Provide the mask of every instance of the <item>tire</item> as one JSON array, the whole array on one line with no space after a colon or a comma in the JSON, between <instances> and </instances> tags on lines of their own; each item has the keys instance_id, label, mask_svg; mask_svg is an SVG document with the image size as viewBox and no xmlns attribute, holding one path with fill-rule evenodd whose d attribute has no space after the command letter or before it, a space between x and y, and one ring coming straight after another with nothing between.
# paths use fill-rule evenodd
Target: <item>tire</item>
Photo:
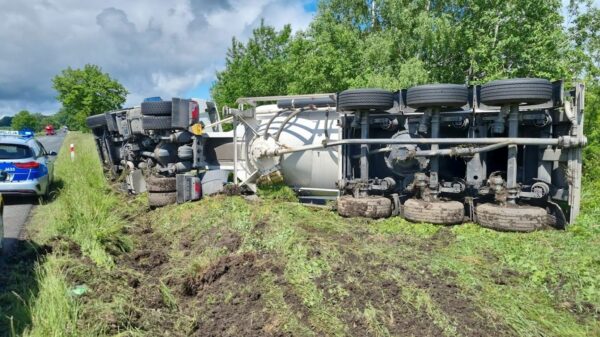
<instances>
[{"instance_id":1,"label":"tire","mask_svg":"<svg viewBox=\"0 0 600 337\"><path fill-rule=\"evenodd\" d=\"M174 192L169 192L165 193L148 193L148 203L151 208L165 206L176 203L176 193Z\"/></svg>"},{"instance_id":2,"label":"tire","mask_svg":"<svg viewBox=\"0 0 600 337\"><path fill-rule=\"evenodd\" d=\"M388 110L392 108L394 104L394 96L392 92L381 89L351 89L341 92L338 96L338 109L348 111L367 110Z\"/></svg>"},{"instance_id":3,"label":"tire","mask_svg":"<svg viewBox=\"0 0 600 337\"><path fill-rule=\"evenodd\" d=\"M468 90L464 85L450 84L428 84L409 88L407 92L407 106L414 108L443 107L462 107L468 103Z\"/></svg>"},{"instance_id":4,"label":"tire","mask_svg":"<svg viewBox=\"0 0 600 337\"><path fill-rule=\"evenodd\" d=\"M551 82L545 79L533 78L521 78L517 79L510 79L493 81L483 85L480 92L480 99L483 104L494 106L499 106L509 104L522 104L531 105L544 103L552 99L553 88Z\"/></svg>"},{"instance_id":5,"label":"tire","mask_svg":"<svg viewBox=\"0 0 600 337\"><path fill-rule=\"evenodd\" d=\"M146 180L147 190L150 192L176 192L176 177L150 177Z\"/></svg>"},{"instance_id":6,"label":"tire","mask_svg":"<svg viewBox=\"0 0 600 337\"><path fill-rule=\"evenodd\" d=\"M107 122L105 114L98 114L86 118L86 125L91 129L99 128L107 126Z\"/></svg>"},{"instance_id":7,"label":"tire","mask_svg":"<svg viewBox=\"0 0 600 337\"><path fill-rule=\"evenodd\" d=\"M440 201L429 202L418 199L408 199L403 206L403 213L405 218L410 221L415 222L438 224L446 225L461 224L464 220L464 205L457 201Z\"/></svg>"},{"instance_id":8,"label":"tire","mask_svg":"<svg viewBox=\"0 0 600 337\"><path fill-rule=\"evenodd\" d=\"M392 213L392 203L390 199L383 197L372 196L361 198L355 198L352 196L343 196L338 199L337 208L338 214L344 217L362 217L376 219L390 217Z\"/></svg>"},{"instance_id":9,"label":"tire","mask_svg":"<svg viewBox=\"0 0 600 337\"><path fill-rule=\"evenodd\" d=\"M153 116L171 116L172 112L172 101L160 101L158 102L142 102L141 107L141 111L142 115Z\"/></svg>"},{"instance_id":10,"label":"tire","mask_svg":"<svg viewBox=\"0 0 600 337\"><path fill-rule=\"evenodd\" d=\"M145 130L169 130L174 128L171 125L171 116L142 116L142 128Z\"/></svg>"},{"instance_id":11,"label":"tire","mask_svg":"<svg viewBox=\"0 0 600 337\"><path fill-rule=\"evenodd\" d=\"M475 211L477 222L483 227L500 231L523 232L530 232L542 229L549 225L550 219L545 209L540 207L530 206L521 206L517 205L513 206L504 206L488 203L477 206Z\"/></svg>"}]
</instances>

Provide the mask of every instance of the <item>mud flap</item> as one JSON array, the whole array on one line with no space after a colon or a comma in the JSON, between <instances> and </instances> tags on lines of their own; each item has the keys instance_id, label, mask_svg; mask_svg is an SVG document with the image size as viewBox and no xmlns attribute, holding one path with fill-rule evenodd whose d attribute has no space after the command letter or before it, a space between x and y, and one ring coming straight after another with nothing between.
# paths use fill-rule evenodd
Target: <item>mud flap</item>
<instances>
[{"instance_id":1,"label":"mud flap","mask_svg":"<svg viewBox=\"0 0 600 337\"><path fill-rule=\"evenodd\" d=\"M551 201L548 201L548 205L549 213L552 218L551 226L557 229L565 229L567 224L567 220L563 211L559 205L558 204Z\"/></svg>"},{"instance_id":2,"label":"mud flap","mask_svg":"<svg viewBox=\"0 0 600 337\"><path fill-rule=\"evenodd\" d=\"M146 183L142 171L138 169L132 171L127 175L126 180L127 186L130 193L135 194L146 192L147 190Z\"/></svg>"},{"instance_id":3,"label":"mud flap","mask_svg":"<svg viewBox=\"0 0 600 337\"><path fill-rule=\"evenodd\" d=\"M229 175L229 171L225 170L208 170L204 175L201 181L202 187L202 191L203 195L207 196L216 194L224 192L224 187L228 180Z\"/></svg>"}]
</instances>

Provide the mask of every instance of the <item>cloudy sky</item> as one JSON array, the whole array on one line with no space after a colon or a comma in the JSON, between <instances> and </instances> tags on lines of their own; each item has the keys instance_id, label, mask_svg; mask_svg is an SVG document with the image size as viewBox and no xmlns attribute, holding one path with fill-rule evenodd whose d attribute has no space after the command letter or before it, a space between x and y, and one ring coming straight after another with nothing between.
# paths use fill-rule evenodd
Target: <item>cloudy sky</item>
<instances>
[{"instance_id":1,"label":"cloudy sky","mask_svg":"<svg viewBox=\"0 0 600 337\"><path fill-rule=\"evenodd\" d=\"M68 0L0 0L0 115L12 115L22 109L52 114L59 108L51 82L52 77L68 66L77 68L89 63L98 65L124 85L130 92L127 105L138 104L143 97L159 95L165 97L181 96L208 97L208 90L215 77L215 72L223 67L225 54L233 35L245 41L263 17L268 24L280 28L289 22L294 30L305 29L315 14L315 0L176 0L166 1L156 0L122 1L114 0L92 1Z\"/></svg>"}]
</instances>

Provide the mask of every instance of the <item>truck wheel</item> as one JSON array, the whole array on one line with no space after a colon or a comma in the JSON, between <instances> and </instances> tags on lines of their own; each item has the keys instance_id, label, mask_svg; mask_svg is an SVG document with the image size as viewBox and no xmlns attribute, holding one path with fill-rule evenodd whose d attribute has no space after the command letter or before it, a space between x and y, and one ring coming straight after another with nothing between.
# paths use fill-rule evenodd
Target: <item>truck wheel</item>
<instances>
[{"instance_id":1,"label":"truck wheel","mask_svg":"<svg viewBox=\"0 0 600 337\"><path fill-rule=\"evenodd\" d=\"M388 110L392 108L394 104L394 96L392 92L381 89L350 89L342 92L338 95L338 108L346 111L369 110Z\"/></svg>"},{"instance_id":2,"label":"truck wheel","mask_svg":"<svg viewBox=\"0 0 600 337\"><path fill-rule=\"evenodd\" d=\"M146 181L147 190L150 192L176 192L176 177L149 177Z\"/></svg>"},{"instance_id":3,"label":"truck wheel","mask_svg":"<svg viewBox=\"0 0 600 337\"><path fill-rule=\"evenodd\" d=\"M99 114L91 116L86 118L86 125L91 129L93 129L103 127L107 125L107 122L106 117L104 113L100 114Z\"/></svg>"},{"instance_id":4,"label":"truck wheel","mask_svg":"<svg viewBox=\"0 0 600 337\"><path fill-rule=\"evenodd\" d=\"M544 103L552 99L553 88L551 82L545 79L533 78L517 78L519 79L496 80L483 85L481 88L480 97L481 102L487 105L498 106L509 104L524 104L528 105Z\"/></svg>"},{"instance_id":5,"label":"truck wheel","mask_svg":"<svg viewBox=\"0 0 600 337\"><path fill-rule=\"evenodd\" d=\"M483 227L502 231L525 232L532 232L546 227L549 223L549 216L544 208L526 205L504 206L488 203L477 206L475 211L477 222Z\"/></svg>"},{"instance_id":6,"label":"truck wheel","mask_svg":"<svg viewBox=\"0 0 600 337\"><path fill-rule=\"evenodd\" d=\"M337 208L338 214L344 217L363 217L375 219L390 217L392 213L392 203L390 199L384 197L372 196L360 198L355 198L352 196L343 196L338 199Z\"/></svg>"},{"instance_id":7,"label":"truck wheel","mask_svg":"<svg viewBox=\"0 0 600 337\"><path fill-rule=\"evenodd\" d=\"M160 101L158 102L142 102L141 107L141 112L143 115L154 116L170 116L172 113L172 101Z\"/></svg>"},{"instance_id":8,"label":"truck wheel","mask_svg":"<svg viewBox=\"0 0 600 337\"><path fill-rule=\"evenodd\" d=\"M468 90L464 85L450 84L428 84L409 88L407 92L407 105L413 108L442 107L462 107L468 103Z\"/></svg>"},{"instance_id":9,"label":"truck wheel","mask_svg":"<svg viewBox=\"0 0 600 337\"><path fill-rule=\"evenodd\" d=\"M145 130L168 130L173 129L171 125L171 116L142 116L142 128Z\"/></svg>"},{"instance_id":10,"label":"truck wheel","mask_svg":"<svg viewBox=\"0 0 600 337\"><path fill-rule=\"evenodd\" d=\"M148 193L148 203L151 208L158 207L167 206L165 205L175 204L177 199L176 194L175 192L160 193L156 192L157 193Z\"/></svg>"},{"instance_id":11,"label":"truck wheel","mask_svg":"<svg viewBox=\"0 0 600 337\"><path fill-rule=\"evenodd\" d=\"M403 213L405 218L410 221L446 225L459 224L464 221L464 205L457 201L441 201L441 200L430 202L418 199L408 199L403 206Z\"/></svg>"}]
</instances>

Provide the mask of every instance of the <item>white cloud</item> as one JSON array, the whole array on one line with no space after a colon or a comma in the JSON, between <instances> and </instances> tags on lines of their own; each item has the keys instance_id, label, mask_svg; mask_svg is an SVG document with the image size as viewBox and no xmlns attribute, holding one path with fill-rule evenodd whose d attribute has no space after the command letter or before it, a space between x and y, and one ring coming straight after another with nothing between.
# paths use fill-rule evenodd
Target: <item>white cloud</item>
<instances>
[{"instance_id":1,"label":"white cloud","mask_svg":"<svg viewBox=\"0 0 600 337\"><path fill-rule=\"evenodd\" d=\"M303 11L304 0L178 0L118 1L34 0L24 1L0 0L0 115L13 114L24 107L33 111L54 112L59 106L53 99L56 94L51 87L51 78L67 66L80 67L87 63L97 64L127 87L130 93L127 104L137 104L142 97L160 95L167 97L181 95L200 84L212 81L216 70L222 67L226 51L233 35L245 41L263 17L267 23L280 28L289 22L295 30L306 28L313 17Z\"/></svg>"}]
</instances>

